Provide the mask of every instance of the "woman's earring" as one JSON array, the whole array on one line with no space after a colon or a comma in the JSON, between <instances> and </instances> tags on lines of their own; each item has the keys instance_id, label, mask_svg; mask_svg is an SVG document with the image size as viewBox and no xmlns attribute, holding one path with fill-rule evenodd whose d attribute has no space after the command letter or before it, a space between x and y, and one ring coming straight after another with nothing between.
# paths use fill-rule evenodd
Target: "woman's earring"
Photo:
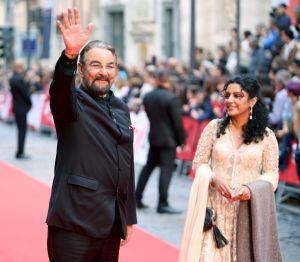
<instances>
[{"instance_id":1,"label":"woman's earring","mask_svg":"<svg viewBox=\"0 0 300 262\"><path fill-rule=\"evenodd\" d=\"M251 121L253 117L252 116L253 111L253 107L250 107L250 114L249 118Z\"/></svg>"}]
</instances>

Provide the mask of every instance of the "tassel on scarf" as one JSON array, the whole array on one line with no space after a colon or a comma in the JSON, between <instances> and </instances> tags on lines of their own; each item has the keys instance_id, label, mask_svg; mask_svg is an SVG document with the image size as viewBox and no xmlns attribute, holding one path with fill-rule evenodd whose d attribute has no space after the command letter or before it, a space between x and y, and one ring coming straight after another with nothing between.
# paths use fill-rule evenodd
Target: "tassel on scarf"
<instances>
[{"instance_id":1,"label":"tassel on scarf","mask_svg":"<svg viewBox=\"0 0 300 262\"><path fill-rule=\"evenodd\" d=\"M213 225L213 231L215 240L218 248L222 248L223 247L229 243L227 239L224 236L216 225Z\"/></svg>"}]
</instances>

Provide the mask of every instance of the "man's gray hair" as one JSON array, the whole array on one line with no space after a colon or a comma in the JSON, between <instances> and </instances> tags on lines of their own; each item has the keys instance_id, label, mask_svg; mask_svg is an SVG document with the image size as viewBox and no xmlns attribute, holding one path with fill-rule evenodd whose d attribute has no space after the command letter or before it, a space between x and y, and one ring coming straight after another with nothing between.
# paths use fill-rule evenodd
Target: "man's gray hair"
<instances>
[{"instance_id":1,"label":"man's gray hair","mask_svg":"<svg viewBox=\"0 0 300 262\"><path fill-rule=\"evenodd\" d=\"M286 86L291 78L291 75L289 71L284 69L279 70L276 74L275 77L276 80L281 82L284 86Z\"/></svg>"},{"instance_id":2,"label":"man's gray hair","mask_svg":"<svg viewBox=\"0 0 300 262\"><path fill-rule=\"evenodd\" d=\"M117 65L117 55L114 47L111 45L103 41L98 40L94 40L89 42L81 49L79 56L79 63L83 64L84 63L85 55L88 51L94 48L106 49L107 50L111 52L115 58L116 63Z\"/></svg>"}]
</instances>

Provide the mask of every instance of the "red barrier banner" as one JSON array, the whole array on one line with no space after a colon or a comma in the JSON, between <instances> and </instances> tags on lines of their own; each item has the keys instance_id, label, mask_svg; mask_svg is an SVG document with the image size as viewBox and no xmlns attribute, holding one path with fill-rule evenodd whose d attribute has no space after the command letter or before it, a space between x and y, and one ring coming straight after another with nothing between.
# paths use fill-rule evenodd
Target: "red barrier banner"
<instances>
[{"instance_id":1,"label":"red barrier banner","mask_svg":"<svg viewBox=\"0 0 300 262\"><path fill-rule=\"evenodd\" d=\"M186 132L187 136L186 142L184 147L181 151L177 153L177 158L184 161L191 161L193 160L196 149L197 149L198 141L203 130L209 121L204 121L200 123L196 120L189 117L184 116L183 119L183 125Z\"/></svg>"},{"instance_id":2,"label":"red barrier banner","mask_svg":"<svg viewBox=\"0 0 300 262\"><path fill-rule=\"evenodd\" d=\"M28 111L27 120L28 126L33 130L38 130L40 129L41 121L41 115L43 106L45 101L46 95L47 94L42 93L38 92L40 93L33 93L31 96L32 107L31 108L29 112Z\"/></svg>"},{"instance_id":3,"label":"red barrier banner","mask_svg":"<svg viewBox=\"0 0 300 262\"><path fill-rule=\"evenodd\" d=\"M44 127L48 128L55 129L54 121L53 118L50 107L50 96L47 94L45 98L44 103L42 108L41 119L41 126Z\"/></svg>"},{"instance_id":4,"label":"red barrier banner","mask_svg":"<svg viewBox=\"0 0 300 262\"><path fill-rule=\"evenodd\" d=\"M148 137L150 126L150 124L147 116L145 112L145 111L140 110L138 113L132 112L130 114L132 124L131 128L133 129L134 133L134 157L135 163L139 163L140 165L144 165L146 162L149 149L149 144Z\"/></svg>"},{"instance_id":5,"label":"red barrier banner","mask_svg":"<svg viewBox=\"0 0 300 262\"><path fill-rule=\"evenodd\" d=\"M282 171L279 172L279 178L280 182L284 182L287 184L295 186L300 186L300 180L297 174L297 169L296 164L294 160L294 152L296 145L295 145L291 148L293 148L293 153L290 154L290 156L288 160L288 164L286 170Z\"/></svg>"},{"instance_id":6,"label":"red barrier banner","mask_svg":"<svg viewBox=\"0 0 300 262\"><path fill-rule=\"evenodd\" d=\"M10 92L6 91L1 91L0 94L0 119L5 120L3 121L8 121L12 119L13 118L12 105L12 96Z\"/></svg>"}]
</instances>

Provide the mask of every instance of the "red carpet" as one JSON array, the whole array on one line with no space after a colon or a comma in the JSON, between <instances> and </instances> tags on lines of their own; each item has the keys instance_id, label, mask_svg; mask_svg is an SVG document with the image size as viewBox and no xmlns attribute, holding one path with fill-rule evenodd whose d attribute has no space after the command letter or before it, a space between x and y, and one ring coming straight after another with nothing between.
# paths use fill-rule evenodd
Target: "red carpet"
<instances>
[{"instance_id":1,"label":"red carpet","mask_svg":"<svg viewBox=\"0 0 300 262\"><path fill-rule=\"evenodd\" d=\"M44 222L47 210L50 192L50 188L46 185L28 176L22 171L5 163L0 161L0 262L41 262L48 261L46 246L46 234L47 228ZM130 243L121 249L120 258L120 262L170 262L178 260L178 249L164 242L142 230L136 227L133 238Z\"/></svg>"}]
</instances>

